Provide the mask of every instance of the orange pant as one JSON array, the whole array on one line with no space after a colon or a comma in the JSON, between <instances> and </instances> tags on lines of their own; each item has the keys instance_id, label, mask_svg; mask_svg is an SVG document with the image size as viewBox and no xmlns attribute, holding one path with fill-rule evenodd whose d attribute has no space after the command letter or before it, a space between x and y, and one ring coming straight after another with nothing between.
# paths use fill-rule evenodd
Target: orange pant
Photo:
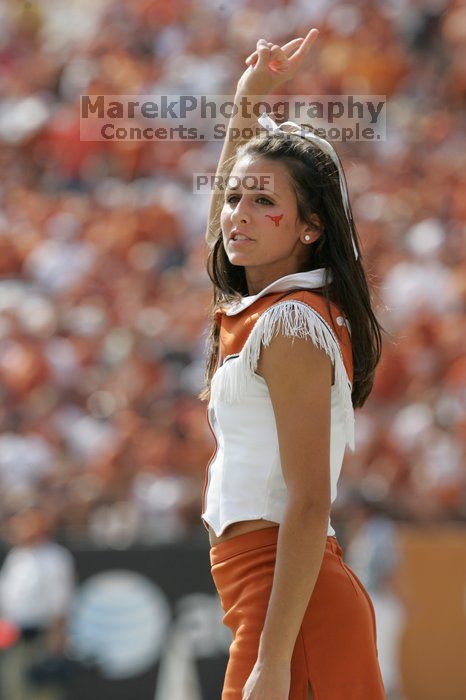
<instances>
[{"instance_id":1,"label":"orange pant","mask_svg":"<svg viewBox=\"0 0 466 700\"><path fill-rule=\"evenodd\" d=\"M377 656L375 615L373 606L367 591L354 573L343 561L341 548L335 536L328 536L321 568L298 634L291 662L291 685L289 700L308 700L310 685L316 700L386 700ZM233 636L221 700L242 700L242 690L257 658L259 639L264 623L273 580L279 526L262 529L232 537L210 548L211 571L224 613L223 623L232 630Z\"/></svg>"}]
</instances>

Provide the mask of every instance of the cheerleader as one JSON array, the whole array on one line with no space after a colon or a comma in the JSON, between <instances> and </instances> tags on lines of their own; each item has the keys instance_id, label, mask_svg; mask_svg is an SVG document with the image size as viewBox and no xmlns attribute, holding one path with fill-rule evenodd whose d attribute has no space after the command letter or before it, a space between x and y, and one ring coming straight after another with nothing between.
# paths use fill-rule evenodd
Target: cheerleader
<instances>
[{"instance_id":1,"label":"cheerleader","mask_svg":"<svg viewBox=\"0 0 466 700\"><path fill-rule=\"evenodd\" d=\"M354 451L354 408L362 406L371 392L381 349L381 328L374 315L341 164L332 146L306 126L288 122L278 125L271 115L250 116L239 108L244 97L257 103L301 69L319 32L313 28L304 39L299 37L281 47L261 39L236 87L235 104L239 107L228 126L239 138L225 138L216 176L226 189L213 193L206 238L210 248L207 270L214 287L205 386L199 398L208 401L206 413L216 444L205 473L201 517L209 533L211 570L225 616L223 622L233 634L221 700L382 700L385 696L377 655L376 621L371 599L358 577L345 562L330 519L346 445Z\"/></svg>"}]
</instances>

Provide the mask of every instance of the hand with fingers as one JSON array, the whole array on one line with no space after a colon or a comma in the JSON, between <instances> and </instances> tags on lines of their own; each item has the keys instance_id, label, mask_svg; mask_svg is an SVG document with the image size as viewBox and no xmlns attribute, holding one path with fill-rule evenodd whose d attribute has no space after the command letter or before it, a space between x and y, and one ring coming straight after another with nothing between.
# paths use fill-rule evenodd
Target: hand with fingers
<instances>
[{"instance_id":1,"label":"hand with fingers","mask_svg":"<svg viewBox=\"0 0 466 700\"><path fill-rule=\"evenodd\" d=\"M246 92L250 94L265 94L278 86L294 77L305 61L311 47L319 33L318 29L312 28L304 38L300 37L292 40L282 46L268 42L264 39L259 39L256 46L256 50L246 58L245 62L248 67L240 79L239 86Z\"/></svg>"}]
</instances>

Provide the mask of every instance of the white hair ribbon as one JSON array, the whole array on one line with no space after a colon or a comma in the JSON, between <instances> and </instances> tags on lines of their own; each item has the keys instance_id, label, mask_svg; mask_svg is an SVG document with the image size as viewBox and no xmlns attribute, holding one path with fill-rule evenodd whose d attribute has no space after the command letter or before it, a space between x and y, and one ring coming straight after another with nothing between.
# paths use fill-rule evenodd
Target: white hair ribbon
<instances>
[{"instance_id":1,"label":"white hair ribbon","mask_svg":"<svg viewBox=\"0 0 466 700\"><path fill-rule=\"evenodd\" d=\"M286 121L279 125L264 111L258 118L258 121L262 127L273 132L279 130L285 133L292 133L296 135L301 136L313 142L332 159L338 170L341 194L348 222L351 223L349 203L349 199L343 172L339 159L332 145L327 141L319 137L310 131L302 129L299 125L291 121ZM354 238L352 238L353 247L356 259L358 259L358 253ZM288 126L295 127L292 132L282 128Z\"/></svg>"}]
</instances>

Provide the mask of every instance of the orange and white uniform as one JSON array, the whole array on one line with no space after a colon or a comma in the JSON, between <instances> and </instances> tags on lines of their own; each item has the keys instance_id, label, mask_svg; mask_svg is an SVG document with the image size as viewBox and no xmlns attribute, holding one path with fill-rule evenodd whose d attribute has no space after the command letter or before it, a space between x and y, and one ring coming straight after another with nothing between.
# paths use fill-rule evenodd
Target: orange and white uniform
<instances>
[{"instance_id":1,"label":"orange and white uniform","mask_svg":"<svg viewBox=\"0 0 466 700\"><path fill-rule=\"evenodd\" d=\"M202 498L202 518L219 536L229 524L242 520L263 519L274 521L277 525L231 537L210 548L211 573L224 611L223 623L230 628L233 636L221 700L242 700L242 690L255 664L273 581L279 528L286 508L287 493L281 467L277 430L267 383L256 371L262 345L267 346L276 333L308 338L331 357L335 378L331 391L330 461L331 501L335 500L346 444L354 451L354 414L351 398L353 372L350 325L338 307L330 303L333 323L324 297L312 288L318 288L316 270L288 275L277 280L257 294L242 298L239 304L222 307L215 315L220 328L220 348L217 368L213 377L207 414L216 444L206 469ZM376 620L372 601L358 577L343 561L342 552L329 518L323 561L296 641L291 664L291 684L289 700L308 700L311 687L314 700L385 700L385 694L377 656Z\"/></svg>"}]
</instances>

